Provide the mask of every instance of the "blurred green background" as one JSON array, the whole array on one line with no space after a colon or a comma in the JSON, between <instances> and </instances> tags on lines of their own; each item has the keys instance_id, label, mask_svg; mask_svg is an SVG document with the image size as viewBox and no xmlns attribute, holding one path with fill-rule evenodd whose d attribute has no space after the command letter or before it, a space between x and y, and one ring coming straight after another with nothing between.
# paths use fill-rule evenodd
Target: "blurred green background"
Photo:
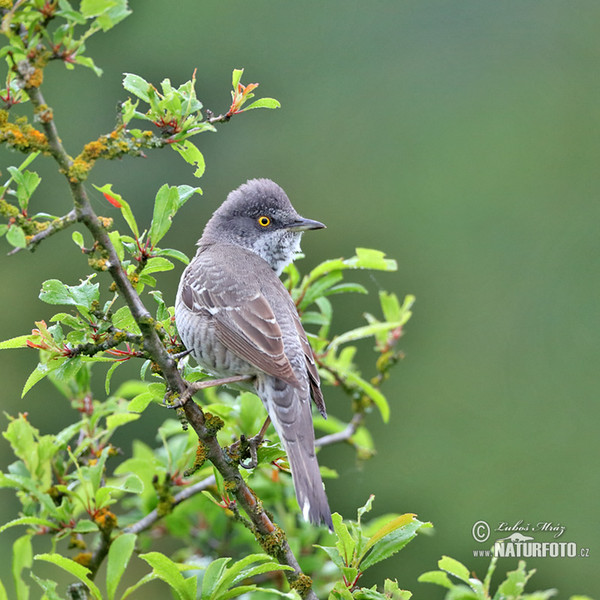
<instances>
[{"instance_id":1,"label":"blurred green background","mask_svg":"<svg viewBox=\"0 0 600 600\"><path fill-rule=\"evenodd\" d=\"M106 73L99 79L83 68L68 73L59 63L49 67L43 89L68 150L75 156L82 144L113 128L117 103L127 95L121 87L122 72L135 72L156 83L166 76L179 85L197 68L198 96L215 112L228 109L231 69L245 67L244 82L260 81L259 95L276 97L283 104L279 111L253 111L196 139L207 159L207 171L200 183L205 193L187 204L163 244L191 253L206 219L229 191L251 176L271 177L283 186L301 214L326 222L328 230L304 236L305 269L328 257L351 255L355 246L376 247L399 261L397 274L379 274L370 285L418 297L413 316L400 343L407 355L385 389L393 409L387 427L375 413L369 419L379 454L366 465L357 465L350 448L326 449L319 459L341 475L327 486L332 508L351 518L372 492L376 495L374 513L413 512L436 525L434 537L421 537L363 582L370 585L392 576L419 598L441 598L441 588L416 583L417 574L434 568L441 554L451 554L483 578L488 559L473 557L473 550L487 547L472 540L471 527L481 518L495 528L500 521L549 522L567 527L561 539L590 549L590 558L530 560L537 569L531 588L558 587L563 599L576 592L596 593L600 590L598 502L600 495L598 386L600 159L600 5L597 1L484 2L480 0L399 2L340 0L320 2L181 0L172 3L132 0L133 15L116 28L89 41L89 52ZM66 234L46 241L33 256L24 252L2 260L0 331L3 339L29 331L35 321L54 313L36 298L43 280L57 277L72 285L88 271ZM143 159L97 164L89 183L112 183L146 223L155 193L162 183L196 185L191 169L173 152L162 151ZM47 434L70 422L69 409L46 381L20 401L21 385L36 363L34 352L17 351L1 353L2 409L10 414L28 410L32 422ZM45 180L33 199L34 208L63 215L69 208L68 189L49 164L36 163ZM375 297L338 303L337 329L361 324L363 310L374 310ZM137 434L150 442L166 414L158 408L145 414L140 430L118 440L126 451ZM0 577L9 581L10 534L4 533L0 545ZM327 388L329 412L348 417L343 398ZM9 491L2 491L2 521L16 516L17 507ZM163 289L173 300L180 270L163 276ZM118 213L92 190L96 211L119 218ZM20 160L2 148L0 169ZM2 467L13 460L3 439L0 446ZM503 559L500 570L516 568L516 559Z\"/></svg>"}]
</instances>

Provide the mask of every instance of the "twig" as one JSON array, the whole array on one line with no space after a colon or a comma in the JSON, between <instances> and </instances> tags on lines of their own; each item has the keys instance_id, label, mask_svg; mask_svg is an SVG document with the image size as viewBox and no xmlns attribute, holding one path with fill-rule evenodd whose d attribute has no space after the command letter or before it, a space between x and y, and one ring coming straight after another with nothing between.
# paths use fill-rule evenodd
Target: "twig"
<instances>
[{"instance_id":1,"label":"twig","mask_svg":"<svg viewBox=\"0 0 600 600\"><path fill-rule=\"evenodd\" d=\"M107 268L119 291L125 300L144 337L144 349L158 366L169 389L180 394L185 393L189 386L184 380L178 370L175 362L164 346L155 326L155 322L131 283L124 270L107 231L98 218L92 207L82 182L68 177L72 162L61 142L53 118L42 123L49 144L50 152L67 178L71 191L78 220L86 226L98 244L104 248L108 257ZM214 430L206 427L204 414L200 407L190 399L183 406L187 419L206 448L208 458L230 486L230 491L251 520L254 534L261 547L281 563L292 567L293 571L286 571L286 576L291 586L297 579L307 580L281 529L275 525L264 509L260 500L244 481L237 466L231 463L217 439ZM25 87L35 110L46 104L41 91L34 87ZM304 597L310 600L318 600L316 595L309 587Z\"/></svg>"},{"instance_id":2,"label":"twig","mask_svg":"<svg viewBox=\"0 0 600 600\"><path fill-rule=\"evenodd\" d=\"M321 437L315 440L315 447L321 447L349 440L361 424L364 419L364 413L355 413L350 422L345 429L339 432Z\"/></svg>"},{"instance_id":3,"label":"twig","mask_svg":"<svg viewBox=\"0 0 600 600\"><path fill-rule=\"evenodd\" d=\"M68 357L70 358L81 355L90 356L110 350L115 347L124 342L133 344L142 345L143 341L142 336L118 330L118 335L113 334L102 342L81 344L69 349Z\"/></svg>"},{"instance_id":4,"label":"twig","mask_svg":"<svg viewBox=\"0 0 600 600\"><path fill-rule=\"evenodd\" d=\"M216 484L216 479L213 474L205 479L187 487L177 494L175 495L171 504L173 508L185 500L202 491ZM127 527L122 531L125 533L139 533L147 529L161 518L156 508L147 515L135 523Z\"/></svg>"},{"instance_id":5,"label":"twig","mask_svg":"<svg viewBox=\"0 0 600 600\"><path fill-rule=\"evenodd\" d=\"M34 235L28 240L26 248L32 250L43 240L58 232L77 221L77 213L74 209L62 217L55 219L48 224L48 227ZM16 247L8 253L9 256L14 255L25 248Z\"/></svg>"}]
</instances>

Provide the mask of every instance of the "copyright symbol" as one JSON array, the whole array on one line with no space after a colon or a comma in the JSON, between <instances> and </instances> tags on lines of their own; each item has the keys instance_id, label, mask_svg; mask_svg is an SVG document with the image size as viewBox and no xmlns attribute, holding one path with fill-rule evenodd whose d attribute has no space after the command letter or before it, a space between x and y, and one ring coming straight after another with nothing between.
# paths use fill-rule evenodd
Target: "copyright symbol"
<instances>
[{"instance_id":1,"label":"copyright symbol","mask_svg":"<svg viewBox=\"0 0 600 600\"><path fill-rule=\"evenodd\" d=\"M472 535L475 541L482 543L488 540L490 536L490 528L487 522L481 520L476 522L473 526L472 531Z\"/></svg>"}]
</instances>

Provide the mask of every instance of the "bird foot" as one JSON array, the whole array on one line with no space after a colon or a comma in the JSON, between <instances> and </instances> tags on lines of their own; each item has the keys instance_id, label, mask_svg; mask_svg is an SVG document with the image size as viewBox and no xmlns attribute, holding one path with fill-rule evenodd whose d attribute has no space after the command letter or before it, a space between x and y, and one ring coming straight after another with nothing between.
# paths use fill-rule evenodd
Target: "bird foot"
<instances>
[{"instance_id":1,"label":"bird foot","mask_svg":"<svg viewBox=\"0 0 600 600\"><path fill-rule=\"evenodd\" d=\"M230 455L239 455L238 464L245 469L252 469L258 467L258 458L257 453L258 449L264 440L264 435L260 433L249 439L243 434L241 435L239 440L233 443L229 448ZM248 458L250 460L243 461Z\"/></svg>"}]
</instances>

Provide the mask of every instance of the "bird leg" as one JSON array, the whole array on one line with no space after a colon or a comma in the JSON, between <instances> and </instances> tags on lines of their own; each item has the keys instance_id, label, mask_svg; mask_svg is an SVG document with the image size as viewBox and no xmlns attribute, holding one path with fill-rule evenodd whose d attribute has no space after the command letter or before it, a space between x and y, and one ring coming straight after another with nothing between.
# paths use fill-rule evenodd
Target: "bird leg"
<instances>
[{"instance_id":1,"label":"bird leg","mask_svg":"<svg viewBox=\"0 0 600 600\"><path fill-rule=\"evenodd\" d=\"M239 465L246 469L250 469L255 468L258 464L257 450L262 443L267 429L271 421L270 417L268 415L258 434L248 440L244 434L241 434L239 442L232 444L232 448L240 447L240 456L245 457L248 453L251 459L247 462L243 462L240 458Z\"/></svg>"},{"instance_id":2,"label":"bird leg","mask_svg":"<svg viewBox=\"0 0 600 600\"><path fill-rule=\"evenodd\" d=\"M204 380L191 383L187 382L187 388L182 392L178 401L177 401L167 407L175 409L183 407L188 400L198 391L212 387L245 381L252 379L253 375L238 375L216 379Z\"/></svg>"}]
</instances>

